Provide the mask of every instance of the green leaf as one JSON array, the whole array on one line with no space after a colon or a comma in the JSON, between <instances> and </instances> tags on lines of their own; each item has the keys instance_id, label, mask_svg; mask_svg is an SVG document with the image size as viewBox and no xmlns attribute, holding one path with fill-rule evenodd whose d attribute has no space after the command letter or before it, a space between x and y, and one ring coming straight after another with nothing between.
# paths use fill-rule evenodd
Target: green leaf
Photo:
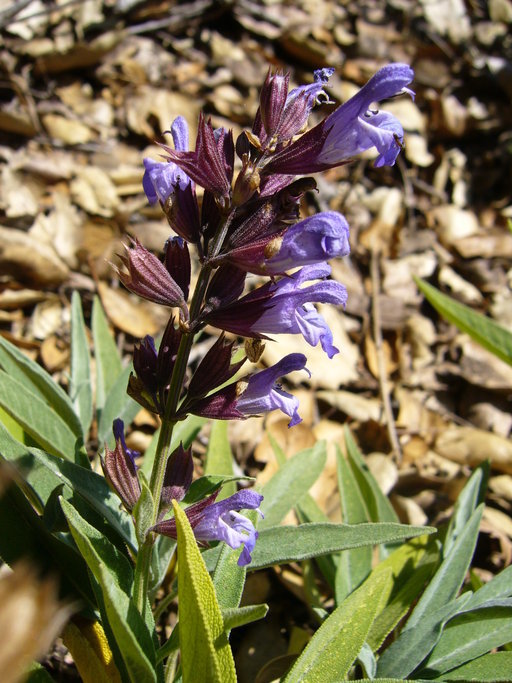
<instances>
[{"instance_id":1,"label":"green leaf","mask_svg":"<svg viewBox=\"0 0 512 683\"><path fill-rule=\"evenodd\" d=\"M348 427L345 427L345 441L347 452L348 463L353 473L358 485L362 497L366 504L367 510L367 517L369 521L378 522L399 522L398 518L389 500L381 490L365 462L356 444Z\"/></svg>"},{"instance_id":2,"label":"green leaf","mask_svg":"<svg viewBox=\"0 0 512 683\"><path fill-rule=\"evenodd\" d=\"M490 471L489 463L485 462L478 466L474 471L462 490L457 499L448 527L443 544L443 554L446 556L450 551L457 538L465 527L478 505L484 502L486 489Z\"/></svg>"},{"instance_id":3,"label":"green leaf","mask_svg":"<svg viewBox=\"0 0 512 683\"><path fill-rule=\"evenodd\" d=\"M139 543L139 548L143 544L149 529L153 523L153 512L154 508L153 497L148 485L142 476L140 479L141 490L141 494L136 504L133 509L133 515L136 521L136 526L135 524L137 538Z\"/></svg>"},{"instance_id":4,"label":"green leaf","mask_svg":"<svg viewBox=\"0 0 512 683\"><path fill-rule=\"evenodd\" d=\"M281 526L268 528L261 531L252 556L252 562L247 569L252 570L293 561L299 561L347 549L394 541L435 532L435 529L427 527L417 527L390 523L349 525L328 523L306 524L298 526ZM205 556L211 552L206 550Z\"/></svg>"},{"instance_id":5,"label":"green leaf","mask_svg":"<svg viewBox=\"0 0 512 683\"><path fill-rule=\"evenodd\" d=\"M444 630L439 641L421 668L419 674L428 677L437 676L487 653L491 650L499 647L512 640L512 607L495 607L480 609L462 614L451 620Z\"/></svg>"},{"instance_id":6,"label":"green leaf","mask_svg":"<svg viewBox=\"0 0 512 683\"><path fill-rule=\"evenodd\" d=\"M81 495L93 509L97 511L131 548L135 550L137 546L132 524L129 515L121 510L119 499L109 488L104 477L82 467L55 457L36 449L27 449L27 452L33 459L37 463L55 476L57 485L62 482L66 484L76 493Z\"/></svg>"},{"instance_id":7,"label":"green leaf","mask_svg":"<svg viewBox=\"0 0 512 683\"><path fill-rule=\"evenodd\" d=\"M100 413L105 404L106 398L110 392L119 376L122 372L122 366L120 356L113 337L110 331L107 319L104 312L99 298L95 295L93 301L91 322L94 345L94 350L96 369L96 408Z\"/></svg>"},{"instance_id":8,"label":"green leaf","mask_svg":"<svg viewBox=\"0 0 512 683\"><path fill-rule=\"evenodd\" d=\"M117 418L122 419L127 426L131 423L141 408L133 399L128 396L126 392L129 376L133 368L130 366L124 369L115 382L107 396L99 419L98 436L98 441L102 446L105 442L112 448L115 440L112 433L112 427L113 421Z\"/></svg>"},{"instance_id":9,"label":"green leaf","mask_svg":"<svg viewBox=\"0 0 512 683\"><path fill-rule=\"evenodd\" d=\"M504 598L512 597L512 564L503 570L490 581L474 592L467 604L466 609L469 610L477 607L490 600Z\"/></svg>"},{"instance_id":10,"label":"green leaf","mask_svg":"<svg viewBox=\"0 0 512 683\"><path fill-rule=\"evenodd\" d=\"M180 628L179 633L183 679L184 683L236 683L236 675L233 658L225 632L223 619L216 597L213 583L204 564L188 519L177 503L173 501L174 512L176 521L178 550L178 579Z\"/></svg>"},{"instance_id":11,"label":"green leaf","mask_svg":"<svg viewBox=\"0 0 512 683\"><path fill-rule=\"evenodd\" d=\"M466 683L469 681L496 683L502 682L509 683L511 678L512 664L512 652L496 652L498 653L487 654L454 670L443 674L442 678L433 679L439 681L456 681L460 683Z\"/></svg>"},{"instance_id":12,"label":"green leaf","mask_svg":"<svg viewBox=\"0 0 512 683\"><path fill-rule=\"evenodd\" d=\"M238 566L238 558L240 553L236 553L227 544L222 544L222 548L218 557L212 577L218 602L221 608L236 608L239 604L242 596L246 575L246 566Z\"/></svg>"},{"instance_id":13,"label":"green leaf","mask_svg":"<svg viewBox=\"0 0 512 683\"><path fill-rule=\"evenodd\" d=\"M415 628L404 629L398 638L384 652L378 660L377 672L379 676L399 676L406 677L418 667L428 655L439 640L444 624L456 614L458 613L469 597L468 593L460 598L443 605L438 609L423 616L420 622L416 624Z\"/></svg>"},{"instance_id":14,"label":"green leaf","mask_svg":"<svg viewBox=\"0 0 512 683\"><path fill-rule=\"evenodd\" d=\"M255 605L250 605L237 608L222 609L222 613L224 624L224 629L228 631L234 628L240 627L264 618L268 612L269 607L265 604L259 604Z\"/></svg>"},{"instance_id":15,"label":"green leaf","mask_svg":"<svg viewBox=\"0 0 512 683\"><path fill-rule=\"evenodd\" d=\"M445 557L405 625L404 631L417 626L426 614L430 614L447 604L455 598L463 582L474 552L479 531L479 527L484 505L480 505L473 513L463 530L454 542L449 553Z\"/></svg>"},{"instance_id":16,"label":"green leaf","mask_svg":"<svg viewBox=\"0 0 512 683\"><path fill-rule=\"evenodd\" d=\"M156 655L152 637L129 595L133 578L133 572L127 559L99 532L82 518L73 506L63 499L61 503L72 533L73 537L102 591L109 623L118 645L131 680L135 683L142 681L157 681L155 670Z\"/></svg>"},{"instance_id":17,"label":"green leaf","mask_svg":"<svg viewBox=\"0 0 512 683\"><path fill-rule=\"evenodd\" d=\"M50 406L62 419L78 439L83 439L82 427L69 398L65 392L42 367L22 353L18 348L0 336L0 365L9 376L23 384L31 394L35 395Z\"/></svg>"},{"instance_id":18,"label":"green leaf","mask_svg":"<svg viewBox=\"0 0 512 683\"><path fill-rule=\"evenodd\" d=\"M201 500L214 492L224 485L229 482L235 482L239 481L244 482L254 482L254 478L237 476L226 477L225 475L208 475L200 477L192 483L184 499L185 504L190 504Z\"/></svg>"},{"instance_id":19,"label":"green leaf","mask_svg":"<svg viewBox=\"0 0 512 683\"><path fill-rule=\"evenodd\" d=\"M330 523L329 519L319 507L315 500L307 493L301 500L295 509L299 520L301 524L308 523ZM334 590L335 588L336 574L340 555L322 555L315 558L315 562L319 568L330 587Z\"/></svg>"},{"instance_id":20,"label":"green leaf","mask_svg":"<svg viewBox=\"0 0 512 683\"><path fill-rule=\"evenodd\" d=\"M281 468L287 460L286 454L279 444L277 440L269 430L267 434L270 443L278 464Z\"/></svg>"},{"instance_id":21,"label":"green leaf","mask_svg":"<svg viewBox=\"0 0 512 683\"><path fill-rule=\"evenodd\" d=\"M233 458L227 432L228 422L223 420L212 420L204 471L204 475L224 475L228 477L233 476ZM236 492L237 488L235 482L230 482L223 487L219 494L217 500L223 500Z\"/></svg>"},{"instance_id":22,"label":"green leaf","mask_svg":"<svg viewBox=\"0 0 512 683\"><path fill-rule=\"evenodd\" d=\"M25 683L55 683L54 679L50 675L39 663L33 662L30 667L25 679L24 678Z\"/></svg>"},{"instance_id":23,"label":"green leaf","mask_svg":"<svg viewBox=\"0 0 512 683\"><path fill-rule=\"evenodd\" d=\"M79 454L82 443L64 420L49 405L16 379L7 375L4 371L0 371L0 404L3 408L24 430L38 444L51 453L65 459L72 460L76 458L81 461L84 456Z\"/></svg>"},{"instance_id":24,"label":"green leaf","mask_svg":"<svg viewBox=\"0 0 512 683\"><path fill-rule=\"evenodd\" d=\"M71 399L76 412L79 417L84 435L88 434L93 415L91 378L90 369L91 362L89 348L80 295L75 290L72 295L71 308L71 373L69 390Z\"/></svg>"},{"instance_id":25,"label":"green leaf","mask_svg":"<svg viewBox=\"0 0 512 683\"><path fill-rule=\"evenodd\" d=\"M336 604L339 604L364 581L371 571L372 559L372 548L368 546L344 551L340 556L337 569L335 587L335 594ZM346 460L337 446L337 468L342 516L343 523L354 524L369 522L368 515L365 502L353 473Z\"/></svg>"},{"instance_id":26,"label":"green leaf","mask_svg":"<svg viewBox=\"0 0 512 683\"><path fill-rule=\"evenodd\" d=\"M59 576L61 595L76 601L78 596L91 605L95 602L88 577L86 565L80 555L68 543L66 537L57 537L49 533L40 517L35 511L18 486L12 484L0 498L0 557L10 566L20 559L29 560L42 571Z\"/></svg>"},{"instance_id":27,"label":"green leaf","mask_svg":"<svg viewBox=\"0 0 512 683\"><path fill-rule=\"evenodd\" d=\"M367 637L367 641L374 652L380 647L388 635L409 611L428 580L435 570L438 560L438 553L434 544L423 537L412 540L398 548L384 561L380 563L374 571L390 568L393 572L394 582L393 590L384 609L378 614Z\"/></svg>"},{"instance_id":28,"label":"green leaf","mask_svg":"<svg viewBox=\"0 0 512 683\"><path fill-rule=\"evenodd\" d=\"M379 609L385 587L392 581L391 571L371 575L366 582L349 596L323 623L301 654L285 679L283 683L337 683L345 677L362 649L367 634Z\"/></svg>"},{"instance_id":29,"label":"green leaf","mask_svg":"<svg viewBox=\"0 0 512 683\"><path fill-rule=\"evenodd\" d=\"M457 326L459 330L466 333L478 343L499 358L512 366L512 335L507 329L499 325L491 319L452 299L421 279L414 277L415 282L420 290L431 304L445 319Z\"/></svg>"},{"instance_id":30,"label":"green leaf","mask_svg":"<svg viewBox=\"0 0 512 683\"><path fill-rule=\"evenodd\" d=\"M261 507L264 516L259 525L260 530L278 525L290 510L304 497L321 473L325 465L326 457L325 443L319 442L312 448L301 452L286 461L260 491L264 497Z\"/></svg>"}]
</instances>

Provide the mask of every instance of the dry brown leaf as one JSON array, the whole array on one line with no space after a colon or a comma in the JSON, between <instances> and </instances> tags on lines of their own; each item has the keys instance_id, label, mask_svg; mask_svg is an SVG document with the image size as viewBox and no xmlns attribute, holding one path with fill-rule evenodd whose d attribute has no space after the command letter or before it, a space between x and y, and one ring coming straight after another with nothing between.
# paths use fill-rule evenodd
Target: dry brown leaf
<instances>
[{"instance_id":1,"label":"dry brown leaf","mask_svg":"<svg viewBox=\"0 0 512 683\"><path fill-rule=\"evenodd\" d=\"M31 177L26 177L23 173L14 171L8 166L2 167L2 181L0 187L0 206L5 212L6 216L13 218L29 216L35 216L39 210L41 199L45 188L44 184Z\"/></svg>"},{"instance_id":2,"label":"dry brown leaf","mask_svg":"<svg viewBox=\"0 0 512 683\"><path fill-rule=\"evenodd\" d=\"M96 133L90 127L78 120L67 118L59 114L47 114L42 117L43 124L50 136L55 139L60 140L66 144L75 145L88 143L96 138Z\"/></svg>"},{"instance_id":3,"label":"dry brown leaf","mask_svg":"<svg viewBox=\"0 0 512 683\"><path fill-rule=\"evenodd\" d=\"M53 247L60 258L71 268L76 268L78 264L77 259L77 252L82 240L82 228L83 220L82 216L75 206L71 204L69 196L56 190L52 195L52 210L47 214L39 213L29 233L40 242Z\"/></svg>"},{"instance_id":4,"label":"dry brown leaf","mask_svg":"<svg viewBox=\"0 0 512 683\"><path fill-rule=\"evenodd\" d=\"M135 95L126 99L125 103L127 122L128 126L135 132L146 136L151 139L169 129L174 119L178 116L185 116L191 130L190 137L193 139L197 124L197 119L202 103L176 92L170 92L166 90L145 85L138 88ZM154 130L149 121L154 117L158 122L158 129Z\"/></svg>"},{"instance_id":5,"label":"dry brown leaf","mask_svg":"<svg viewBox=\"0 0 512 683\"><path fill-rule=\"evenodd\" d=\"M472 384L489 389L498 390L510 390L512 387L512 367L482 347L465 334L459 334L455 340L455 346L460 349L462 356L458 364L458 369L460 373L466 380Z\"/></svg>"},{"instance_id":6,"label":"dry brown leaf","mask_svg":"<svg viewBox=\"0 0 512 683\"><path fill-rule=\"evenodd\" d=\"M111 217L119 206L120 202L116 189L108 174L99 167L86 167L79 170L76 177L71 183L70 189L74 201L82 208L91 214L106 217Z\"/></svg>"},{"instance_id":7,"label":"dry brown leaf","mask_svg":"<svg viewBox=\"0 0 512 683\"><path fill-rule=\"evenodd\" d=\"M60 301L56 299L44 301L37 304L31 317L29 325L29 332L32 337L39 340L43 340L59 331L63 323L63 308Z\"/></svg>"},{"instance_id":8,"label":"dry brown leaf","mask_svg":"<svg viewBox=\"0 0 512 683\"><path fill-rule=\"evenodd\" d=\"M52 578L40 579L32 567L20 561L11 572L4 564L0 584L0 631L2 638L0 645L0 680L4 683L17 683L24 678L24 673L32 660L45 653L68 619L71 613L70 608L59 603L56 581Z\"/></svg>"},{"instance_id":9,"label":"dry brown leaf","mask_svg":"<svg viewBox=\"0 0 512 683\"><path fill-rule=\"evenodd\" d=\"M63 283L66 279L69 272L67 265L60 258L50 246L41 243L29 233L0 226L0 269L3 273L12 275L16 280L42 286Z\"/></svg>"},{"instance_id":10,"label":"dry brown leaf","mask_svg":"<svg viewBox=\"0 0 512 683\"><path fill-rule=\"evenodd\" d=\"M112 288L102 282L98 282L98 290L103 307L108 317L115 326L136 338L142 338L147 335L154 335L162 329L166 323L169 315L168 309L137 299L123 290Z\"/></svg>"},{"instance_id":11,"label":"dry brown leaf","mask_svg":"<svg viewBox=\"0 0 512 683\"><path fill-rule=\"evenodd\" d=\"M398 514L401 522L407 524L421 526L428 523L428 518L421 506L412 498L403 496L394 493L391 497L391 502Z\"/></svg>"},{"instance_id":12,"label":"dry brown leaf","mask_svg":"<svg viewBox=\"0 0 512 683\"><path fill-rule=\"evenodd\" d=\"M371 473L374 477L384 494L389 494L396 484L398 480L398 474L397 465L390 456L383 453L371 453L364 459Z\"/></svg>"},{"instance_id":13,"label":"dry brown leaf","mask_svg":"<svg viewBox=\"0 0 512 683\"><path fill-rule=\"evenodd\" d=\"M485 460L489 460L494 469L508 474L512 474L512 444L509 440L497 435L476 428L451 426L438 436L435 443L435 449L437 453L454 462L475 467Z\"/></svg>"},{"instance_id":14,"label":"dry brown leaf","mask_svg":"<svg viewBox=\"0 0 512 683\"><path fill-rule=\"evenodd\" d=\"M326 402L331 406L360 422L364 422L370 420L380 421L382 416L382 405L380 400L376 398L368 398L357 393L342 390L332 391L319 390L317 393L317 398Z\"/></svg>"},{"instance_id":15,"label":"dry brown leaf","mask_svg":"<svg viewBox=\"0 0 512 683\"><path fill-rule=\"evenodd\" d=\"M51 373L61 370L69 364L70 353L69 345L64 344L57 336L53 335L46 338L42 343L40 352L41 358L46 369Z\"/></svg>"}]
</instances>

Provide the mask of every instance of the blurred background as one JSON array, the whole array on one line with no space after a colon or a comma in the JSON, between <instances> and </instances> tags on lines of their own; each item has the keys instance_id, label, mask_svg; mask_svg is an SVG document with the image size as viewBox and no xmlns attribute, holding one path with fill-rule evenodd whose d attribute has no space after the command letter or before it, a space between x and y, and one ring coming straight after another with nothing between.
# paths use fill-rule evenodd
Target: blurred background
<instances>
[{"instance_id":1,"label":"blurred background","mask_svg":"<svg viewBox=\"0 0 512 683\"><path fill-rule=\"evenodd\" d=\"M161 332L167 313L120 288L110 264L131 235L159 254L170 231L158 207L150 208L141 187L143 156L160 157L156 143L171 139L164 134L175 117L183 114L194 133L198 114L204 108L215 126L233 127L235 135L251 124L258 105L259 89L269 68L290 71L292 86L311 82L314 68L334 66L329 93L338 104L348 99L379 68L390 61L408 62L415 70L415 102L404 96L381 105L400 119L406 132L404 152L393 168L373 169L371 154L317 177L318 191L307 196L302 213L331 209L344 213L351 227L352 256L332 263L333 277L346 285L349 295L347 311L323 309L341 353L331 361L293 336L268 344L262 362L269 365L291 351L306 351L312 380L298 376L294 391L301 398L304 423L289 431L280 415L230 425L230 437L241 469L265 482L276 467L266 433L267 428L290 455L323 439L340 442L344 423L350 425L370 467L405 523L440 522L448 513L472 467L488 457L492 473L476 563L484 580L512 561L512 459L510 398L512 370L441 319L424 300L412 278L415 274L512 330L512 198L512 0L357 0L141 2L134 0L0 0L0 333L35 358L64 386L69 372L69 310L72 290L80 291L87 314L94 294L99 294L120 348L128 358L135 340ZM316 499L332 519L339 519L334 455L313 491ZM152 416L141 410L128 443L143 452L156 425ZM212 341L206 334L196 351L199 357ZM312 114L313 121L333 110L328 104ZM199 454L208 436L204 432L196 446Z\"/></svg>"}]
</instances>

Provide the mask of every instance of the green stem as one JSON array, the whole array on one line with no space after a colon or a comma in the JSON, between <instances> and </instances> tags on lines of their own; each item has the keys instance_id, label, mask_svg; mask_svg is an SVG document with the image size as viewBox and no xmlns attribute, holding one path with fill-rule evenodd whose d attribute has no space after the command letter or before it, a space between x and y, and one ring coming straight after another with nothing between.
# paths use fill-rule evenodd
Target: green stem
<instances>
[{"instance_id":1,"label":"green stem","mask_svg":"<svg viewBox=\"0 0 512 683\"><path fill-rule=\"evenodd\" d=\"M160 499L168 461L171 451L171 445L173 430L176 423L175 416L183 384L194 337L194 332L183 332L173 370L166 404L159 435L154 462L149 484L153 499L153 512L151 526L157 524L160 505ZM137 557L134 575L133 597L138 610L144 616L148 590L152 551L154 543L154 534L149 532L144 542L140 547ZM210 279L211 265L207 262L202 266L191 302L189 319L192 323L199 314ZM212 242L211 255L216 256L221 248L234 213L232 210L220 225Z\"/></svg>"}]
</instances>

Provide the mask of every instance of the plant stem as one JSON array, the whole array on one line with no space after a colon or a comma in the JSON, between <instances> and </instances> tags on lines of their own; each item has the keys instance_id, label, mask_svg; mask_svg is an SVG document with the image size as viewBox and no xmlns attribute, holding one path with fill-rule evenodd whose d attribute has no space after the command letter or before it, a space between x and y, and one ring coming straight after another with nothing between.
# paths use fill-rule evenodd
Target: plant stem
<instances>
[{"instance_id":1,"label":"plant stem","mask_svg":"<svg viewBox=\"0 0 512 683\"><path fill-rule=\"evenodd\" d=\"M156 450L155 458L149 484L154 503L151 527L157 523L160 505L160 499L168 461L171 451L171 445L173 430L176 423L175 415L179 400L194 338L194 332L183 332L173 370L167 399ZM149 532L137 555L134 577L133 596L138 610L144 616L148 590L152 551L154 542L154 534ZM211 265L207 262L201 268L190 306L189 315L190 322L194 321L200 312L202 303L209 283L211 271ZM227 233L228 227L234 214L233 209L221 223L212 242L211 254L215 256L219 253Z\"/></svg>"}]
</instances>

